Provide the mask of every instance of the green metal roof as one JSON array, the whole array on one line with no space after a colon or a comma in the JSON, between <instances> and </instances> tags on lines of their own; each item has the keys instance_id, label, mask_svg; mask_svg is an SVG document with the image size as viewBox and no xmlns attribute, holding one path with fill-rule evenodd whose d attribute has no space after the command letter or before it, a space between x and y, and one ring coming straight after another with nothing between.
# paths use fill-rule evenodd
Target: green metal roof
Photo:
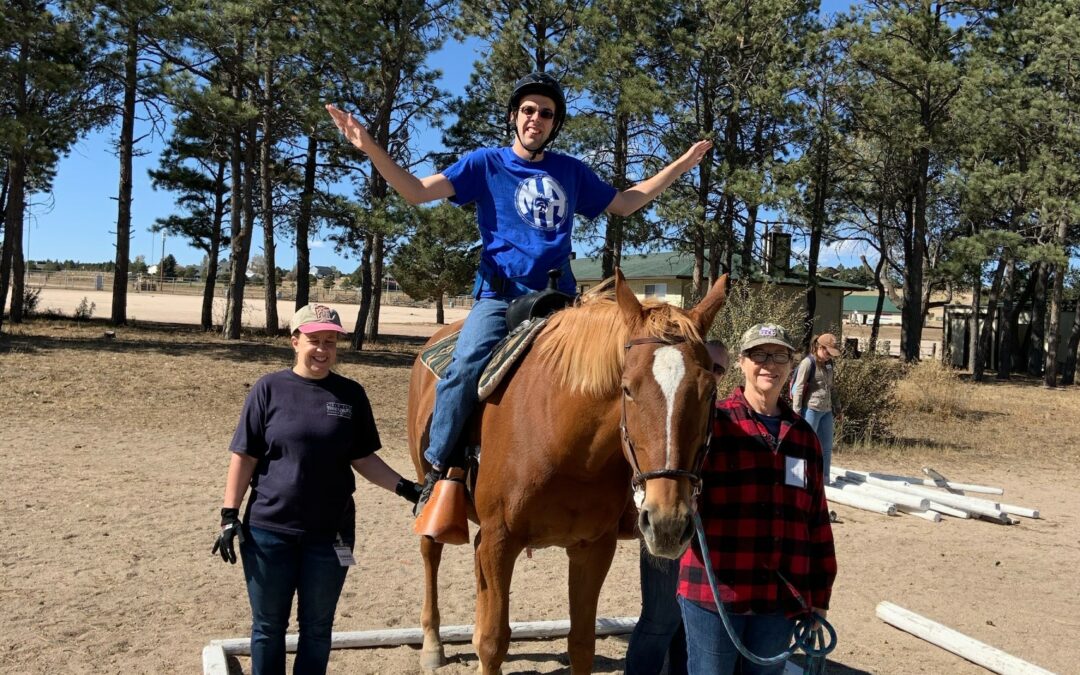
<instances>
[{"instance_id":1,"label":"green metal roof","mask_svg":"<svg viewBox=\"0 0 1080 675\"><path fill-rule=\"evenodd\" d=\"M843 311L848 312L852 312L871 313L875 311L878 298L876 295L848 295L844 297L843 306ZM900 309L887 297L885 297L882 311L886 313L899 313Z\"/></svg>"},{"instance_id":2,"label":"green metal roof","mask_svg":"<svg viewBox=\"0 0 1080 675\"><path fill-rule=\"evenodd\" d=\"M692 254L677 252L661 252L648 254L624 254L621 259L620 268L626 279L644 279L661 278L692 279L694 259ZM574 259L571 263L573 274L578 281L600 281L602 277L602 257ZM818 276L819 286L825 288L835 288L847 290L864 290L864 287ZM782 278L772 278L774 282L790 285L806 286L806 276L790 276ZM739 279L738 271L733 271L730 276L731 280Z\"/></svg>"}]
</instances>

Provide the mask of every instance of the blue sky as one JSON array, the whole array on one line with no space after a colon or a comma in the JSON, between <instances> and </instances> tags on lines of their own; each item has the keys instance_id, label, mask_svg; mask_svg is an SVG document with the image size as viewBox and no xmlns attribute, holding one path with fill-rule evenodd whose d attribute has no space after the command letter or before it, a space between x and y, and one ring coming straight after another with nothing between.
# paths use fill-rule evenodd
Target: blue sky
<instances>
[{"instance_id":1,"label":"blue sky","mask_svg":"<svg viewBox=\"0 0 1080 675\"><path fill-rule=\"evenodd\" d=\"M113 127L89 135L77 144L59 166L52 193L32 195L27 215L24 252L28 260L54 259L87 262L112 261L115 257L116 195L118 191L118 161L113 148L118 130ZM135 158L131 258L143 255L150 264L159 260L162 254L162 237L149 231L154 220L175 213L174 194L152 190L147 171L156 167L162 144L160 139L148 139L139 146L143 156ZM432 57L431 63L443 66L442 88L452 92L462 91L477 55L475 44L448 43L444 49ZM347 258L335 252L332 244L317 237L311 242L311 264L333 266L349 273L359 265L356 256ZM172 254L181 265L201 263L202 253L176 238L165 238L164 247L165 254ZM288 269L296 263L294 249L286 239L279 239L276 253L278 266ZM830 13L846 9L850 3L845 0L823 0L822 11ZM418 139L424 148L441 148L439 132L433 131ZM255 232L251 255L261 255L261 232ZM836 256L832 251L823 253L822 264L835 264ZM136 136L148 130L136 128ZM852 258L845 256L848 265Z\"/></svg>"}]
</instances>

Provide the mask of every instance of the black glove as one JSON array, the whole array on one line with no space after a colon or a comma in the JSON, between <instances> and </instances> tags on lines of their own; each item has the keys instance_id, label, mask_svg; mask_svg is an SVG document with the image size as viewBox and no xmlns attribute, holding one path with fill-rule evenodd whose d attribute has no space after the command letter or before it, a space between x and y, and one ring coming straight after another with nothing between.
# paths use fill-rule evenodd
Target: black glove
<instances>
[{"instance_id":1,"label":"black glove","mask_svg":"<svg viewBox=\"0 0 1080 675\"><path fill-rule=\"evenodd\" d=\"M242 543L244 539L239 518L239 508L221 508L221 530L212 550L212 555L220 552L223 561L234 564L237 560L234 544L234 538Z\"/></svg>"},{"instance_id":2,"label":"black glove","mask_svg":"<svg viewBox=\"0 0 1080 675\"><path fill-rule=\"evenodd\" d=\"M421 494L422 486L414 482L403 477L398 482L395 488L395 493L413 504L416 504Z\"/></svg>"}]
</instances>

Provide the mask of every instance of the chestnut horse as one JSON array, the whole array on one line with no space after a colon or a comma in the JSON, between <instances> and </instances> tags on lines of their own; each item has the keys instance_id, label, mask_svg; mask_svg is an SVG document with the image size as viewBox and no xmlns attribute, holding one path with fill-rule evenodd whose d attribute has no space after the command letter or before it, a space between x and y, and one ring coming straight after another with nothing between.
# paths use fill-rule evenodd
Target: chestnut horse
<instances>
[{"instance_id":1,"label":"chestnut horse","mask_svg":"<svg viewBox=\"0 0 1080 675\"><path fill-rule=\"evenodd\" d=\"M651 554L674 559L683 553L692 535L692 502L701 484L697 474L706 444L715 391L710 358L702 341L726 297L726 276L717 281L704 299L690 311L654 301L639 302L617 270L614 293L591 293L578 305L555 313L510 376L481 406L465 434L481 446L480 467L469 516L480 524L474 541L477 596L474 644L484 674L499 673L510 643L509 596L514 563L524 548L564 547L569 557L570 630L568 644L572 673L591 673L595 647L595 625L598 597L615 552L621 516L629 510L632 489L639 507L637 526ZM420 549L425 563L425 594L421 620L424 636L421 665L430 670L446 663L439 634L437 579L443 545L423 536ZM434 397L434 377L418 358L412 369L408 409L410 451L419 477L429 468L423 458ZM456 328L451 326L434 335L432 343Z\"/></svg>"}]
</instances>

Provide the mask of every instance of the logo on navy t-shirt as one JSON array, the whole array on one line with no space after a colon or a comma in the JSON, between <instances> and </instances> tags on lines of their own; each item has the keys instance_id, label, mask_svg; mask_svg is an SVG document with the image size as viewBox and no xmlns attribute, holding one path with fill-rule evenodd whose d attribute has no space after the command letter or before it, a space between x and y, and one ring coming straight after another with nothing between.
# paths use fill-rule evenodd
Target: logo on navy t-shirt
<instances>
[{"instance_id":1,"label":"logo on navy t-shirt","mask_svg":"<svg viewBox=\"0 0 1080 675\"><path fill-rule=\"evenodd\" d=\"M515 206L519 215L525 223L534 228L545 231L556 231L565 224L570 215L567 192L559 182L547 174L539 174L528 178L520 182L516 190L515 199Z\"/></svg>"},{"instance_id":2,"label":"logo on navy t-shirt","mask_svg":"<svg viewBox=\"0 0 1080 675\"><path fill-rule=\"evenodd\" d=\"M326 411L328 416L340 417L347 419L351 419L353 410L351 405L338 402L326 402Z\"/></svg>"}]
</instances>

